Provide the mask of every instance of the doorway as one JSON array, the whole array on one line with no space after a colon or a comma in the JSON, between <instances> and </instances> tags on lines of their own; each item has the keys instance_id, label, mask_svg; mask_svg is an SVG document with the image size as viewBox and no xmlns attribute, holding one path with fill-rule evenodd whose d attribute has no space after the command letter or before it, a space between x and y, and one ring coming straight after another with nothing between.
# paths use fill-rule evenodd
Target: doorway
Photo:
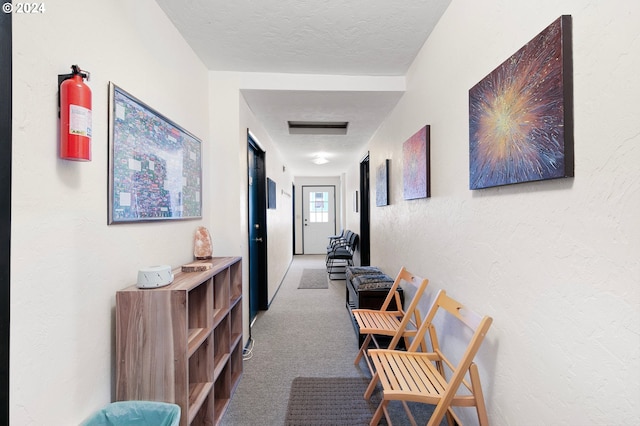
<instances>
[{"instance_id":1,"label":"doorway","mask_svg":"<svg viewBox=\"0 0 640 426\"><path fill-rule=\"evenodd\" d=\"M248 131L248 238L249 300L249 321L252 325L258 311L268 309L267 252L266 213L266 185L265 154Z\"/></svg>"},{"instance_id":2,"label":"doorway","mask_svg":"<svg viewBox=\"0 0 640 426\"><path fill-rule=\"evenodd\" d=\"M360 207L360 240L359 244L360 258L360 266L370 266L370 190L369 155L367 154L361 162L360 165Z\"/></svg>"},{"instance_id":3,"label":"doorway","mask_svg":"<svg viewBox=\"0 0 640 426\"><path fill-rule=\"evenodd\" d=\"M303 186L303 197L302 201L303 205L303 254L322 254L326 253L327 237L336 234L335 186Z\"/></svg>"},{"instance_id":4,"label":"doorway","mask_svg":"<svg viewBox=\"0 0 640 426\"><path fill-rule=\"evenodd\" d=\"M9 424L9 355L10 333L10 263L11 205L12 148L12 25L11 14L3 12L0 16L0 97L1 101L0 106L0 424Z\"/></svg>"}]
</instances>

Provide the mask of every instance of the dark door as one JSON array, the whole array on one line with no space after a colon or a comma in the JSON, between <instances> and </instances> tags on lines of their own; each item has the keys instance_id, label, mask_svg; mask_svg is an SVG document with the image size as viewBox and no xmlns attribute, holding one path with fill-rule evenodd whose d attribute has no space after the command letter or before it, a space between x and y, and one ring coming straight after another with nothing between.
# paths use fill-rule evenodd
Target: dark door
<instances>
[{"instance_id":1,"label":"dark door","mask_svg":"<svg viewBox=\"0 0 640 426\"><path fill-rule=\"evenodd\" d=\"M360 259L360 263L362 266L366 266L370 265L370 190L369 167L369 154L360 162L360 207L360 238L359 243Z\"/></svg>"},{"instance_id":2,"label":"dark door","mask_svg":"<svg viewBox=\"0 0 640 426\"><path fill-rule=\"evenodd\" d=\"M11 128L12 106L12 46L11 13L0 13L0 20L0 424L9 424L9 350L10 318L10 243L11 221L11 186L12 164L12 132Z\"/></svg>"},{"instance_id":3,"label":"dark door","mask_svg":"<svg viewBox=\"0 0 640 426\"><path fill-rule=\"evenodd\" d=\"M265 154L250 136L248 136L248 211L249 285L249 312L250 324L254 320L259 310L266 310L268 306L267 278L266 209L266 189Z\"/></svg>"}]
</instances>

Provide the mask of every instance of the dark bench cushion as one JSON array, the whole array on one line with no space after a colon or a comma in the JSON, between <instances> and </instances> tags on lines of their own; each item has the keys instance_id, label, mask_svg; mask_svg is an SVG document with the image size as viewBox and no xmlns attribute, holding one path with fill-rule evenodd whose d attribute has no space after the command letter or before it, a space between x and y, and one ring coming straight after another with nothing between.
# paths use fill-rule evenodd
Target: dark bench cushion
<instances>
[{"instance_id":1,"label":"dark bench cushion","mask_svg":"<svg viewBox=\"0 0 640 426\"><path fill-rule=\"evenodd\" d=\"M370 290L382 289L387 290L393 286L394 280L386 274L377 274L373 275L363 275L357 276L352 279L353 286L357 291Z\"/></svg>"},{"instance_id":2,"label":"dark bench cushion","mask_svg":"<svg viewBox=\"0 0 640 426\"><path fill-rule=\"evenodd\" d=\"M373 266L350 266L346 268L345 274L347 282L351 280L357 276L371 274L371 275L376 274L380 274L384 273L378 268Z\"/></svg>"}]
</instances>

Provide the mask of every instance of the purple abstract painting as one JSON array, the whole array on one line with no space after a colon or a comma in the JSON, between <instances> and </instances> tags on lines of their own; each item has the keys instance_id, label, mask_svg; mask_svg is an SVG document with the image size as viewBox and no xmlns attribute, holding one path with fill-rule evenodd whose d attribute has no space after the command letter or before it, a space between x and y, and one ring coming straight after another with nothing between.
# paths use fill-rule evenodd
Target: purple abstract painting
<instances>
[{"instance_id":1,"label":"purple abstract painting","mask_svg":"<svg viewBox=\"0 0 640 426\"><path fill-rule=\"evenodd\" d=\"M376 206L385 206L389 204L388 199L388 190L389 186L388 175L390 159L386 159L382 164L377 167L376 172Z\"/></svg>"},{"instance_id":2,"label":"purple abstract painting","mask_svg":"<svg viewBox=\"0 0 640 426\"><path fill-rule=\"evenodd\" d=\"M573 176L573 125L571 35L571 17L566 15L559 18L482 80L469 90L470 172L470 190L517 183Z\"/></svg>"},{"instance_id":3,"label":"purple abstract painting","mask_svg":"<svg viewBox=\"0 0 640 426\"><path fill-rule=\"evenodd\" d=\"M403 145L403 185L404 199L408 200L413 199L430 197L429 166L430 136L430 129L428 125L421 129L407 140Z\"/></svg>"}]
</instances>

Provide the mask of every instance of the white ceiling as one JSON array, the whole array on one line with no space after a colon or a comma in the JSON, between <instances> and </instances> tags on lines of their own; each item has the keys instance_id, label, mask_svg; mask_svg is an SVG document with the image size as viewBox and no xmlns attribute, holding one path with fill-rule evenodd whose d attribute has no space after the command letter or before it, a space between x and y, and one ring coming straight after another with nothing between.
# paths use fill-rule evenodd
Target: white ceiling
<instances>
[{"instance_id":1,"label":"white ceiling","mask_svg":"<svg viewBox=\"0 0 640 426\"><path fill-rule=\"evenodd\" d=\"M403 94L398 84L451 0L160 0L156 1L210 71L315 75L305 80L308 84L280 90L255 86L241 90L246 101L283 156L286 165L295 176L316 176L339 175L358 161L366 144ZM287 120L306 121L349 121L347 135L289 135ZM320 151L331 161L324 165L315 165L310 160ZM317 86L318 76L326 76L339 84Z\"/></svg>"}]
</instances>

